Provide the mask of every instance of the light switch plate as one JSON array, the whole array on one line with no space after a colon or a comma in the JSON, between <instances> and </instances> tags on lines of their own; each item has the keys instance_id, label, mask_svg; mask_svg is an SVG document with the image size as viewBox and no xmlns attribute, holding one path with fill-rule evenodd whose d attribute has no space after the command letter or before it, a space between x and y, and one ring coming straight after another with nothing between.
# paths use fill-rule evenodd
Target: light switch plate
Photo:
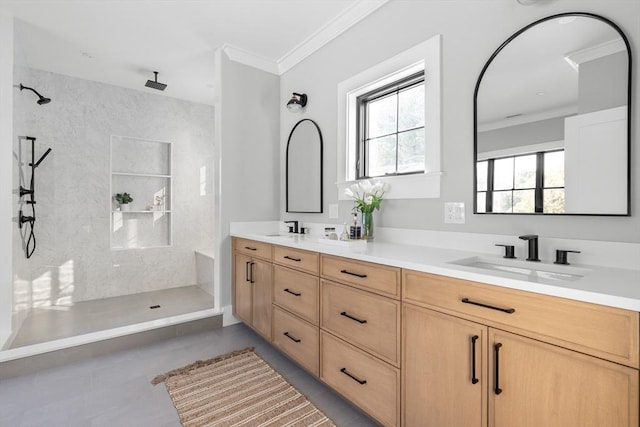
<instances>
[{"instance_id":1,"label":"light switch plate","mask_svg":"<svg viewBox=\"0 0 640 427\"><path fill-rule=\"evenodd\" d=\"M339 209L338 204L330 204L329 207L329 218L332 219L338 219L339 217Z\"/></svg>"},{"instance_id":2,"label":"light switch plate","mask_svg":"<svg viewBox=\"0 0 640 427\"><path fill-rule=\"evenodd\" d=\"M464 202L446 202L444 205L444 223L465 224L465 211Z\"/></svg>"}]
</instances>

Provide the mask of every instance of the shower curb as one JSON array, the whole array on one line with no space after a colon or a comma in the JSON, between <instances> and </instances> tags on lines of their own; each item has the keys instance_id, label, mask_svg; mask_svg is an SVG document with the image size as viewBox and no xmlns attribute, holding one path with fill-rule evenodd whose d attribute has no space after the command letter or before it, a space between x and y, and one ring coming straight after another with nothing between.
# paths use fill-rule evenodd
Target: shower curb
<instances>
[{"instance_id":1,"label":"shower curb","mask_svg":"<svg viewBox=\"0 0 640 427\"><path fill-rule=\"evenodd\" d=\"M47 369L80 362L115 352L133 348L172 338L221 328L223 318L222 313L216 310L204 310L190 315L176 316L171 319L163 319L85 335L4 351L0 360L0 380L33 373ZM190 317L191 319L179 319L182 317ZM193 319L196 314L198 318Z\"/></svg>"}]
</instances>

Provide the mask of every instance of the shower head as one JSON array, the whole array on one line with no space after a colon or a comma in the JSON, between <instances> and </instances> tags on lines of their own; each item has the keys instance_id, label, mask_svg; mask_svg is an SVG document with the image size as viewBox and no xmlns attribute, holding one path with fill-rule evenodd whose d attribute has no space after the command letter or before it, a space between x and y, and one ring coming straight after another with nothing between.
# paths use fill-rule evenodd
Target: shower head
<instances>
[{"instance_id":1,"label":"shower head","mask_svg":"<svg viewBox=\"0 0 640 427\"><path fill-rule=\"evenodd\" d=\"M34 89L29 87L23 86L25 85L20 84L19 87L21 91L25 89L29 90L35 93L39 98L40 99L36 102L40 105L48 104L52 100L49 98L44 97Z\"/></svg>"},{"instance_id":2,"label":"shower head","mask_svg":"<svg viewBox=\"0 0 640 427\"><path fill-rule=\"evenodd\" d=\"M163 91L166 89L167 85L159 82L157 80L159 72L155 71L154 70L155 77L155 81L149 80L148 79L145 85L145 86L154 89L158 90Z\"/></svg>"}]
</instances>

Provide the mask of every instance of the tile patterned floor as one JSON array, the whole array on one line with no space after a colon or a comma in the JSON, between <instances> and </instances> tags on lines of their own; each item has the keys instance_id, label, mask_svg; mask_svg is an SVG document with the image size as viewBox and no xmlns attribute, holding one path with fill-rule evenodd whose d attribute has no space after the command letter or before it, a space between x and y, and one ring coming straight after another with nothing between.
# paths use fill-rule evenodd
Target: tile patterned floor
<instances>
[{"instance_id":1,"label":"tile patterned floor","mask_svg":"<svg viewBox=\"0 0 640 427\"><path fill-rule=\"evenodd\" d=\"M0 427L103 427L179 427L180 423L174 407L163 385L152 386L149 381L156 375L190 363L198 359L205 359L234 350L253 345L259 354L341 427L355 427L376 426L374 422L301 368L244 325L239 324L211 331L179 337L153 344L138 347L74 364L0 381Z\"/></svg>"}]
</instances>

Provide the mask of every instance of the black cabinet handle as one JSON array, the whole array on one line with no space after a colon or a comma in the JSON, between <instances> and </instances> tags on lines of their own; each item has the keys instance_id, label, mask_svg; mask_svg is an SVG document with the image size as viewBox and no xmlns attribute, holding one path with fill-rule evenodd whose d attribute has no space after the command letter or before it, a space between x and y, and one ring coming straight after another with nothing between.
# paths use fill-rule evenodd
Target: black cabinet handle
<instances>
[{"instance_id":1,"label":"black cabinet handle","mask_svg":"<svg viewBox=\"0 0 640 427\"><path fill-rule=\"evenodd\" d=\"M476 342L479 338L479 336L474 334L471 338L472 366L471 382L472 384L476 384L480 381L479 380L476 376Z\"/></svg>"},{"instance_id":2,"label":"black cabinet handle","mask_svg":"<svg viewBox=\"0 0 640 427\"><path fill-rule=\"evenodd\" d=\"M357 318L350 315L345 311L344 311L339 314L343 316L344 316L361 324L363 324L367 323L367 320L362 320Z\"/></svg>"},{"instance_id":3,"label":"black cabinet handle","mask_svg":"<svg viewBox=\"0 0 640 427\"><path fill-rule=\"evenodd\" d=\"M292 291L287 288L285 288L284 291L289 293L295 296L301 296L301 293L297 293Z\"/></svg>"},{"instance_id":4,"label":"black cabinet handle","mask_svg":"<svg viewBox=\"0 0 640 427\"><path fill-rule=\"evenodd\" d=\"M287 332L283 332L285 333L283 335L287 337L296 343L300 343L301 341L301 339L296 338L290 335L287 330Z\"/></svg>"},{"instance_id":5,"label":"black cabinet handle","mask_svg":"<svg viewBox=\"0 0 640 427\"><path fill-rule=\"evenodd\" d=\"M473 301L467 298L463 298L461 301L462 303L474 305L499 311L509 314L513 314L516 310L513 308L503 308L489 305Z\"/></svg>"},{"instance_id":6,"label":"black cabinet handle","mask_svg":"<svg viewBox=\"0 0 640 427\"><path fill-rule=\"evenodd\" d=\"M250 264L252 262L248 261L246 262L245 275L245 280L246 282L250 282L249 274Z\"/></svg>"},{"instance_id":7,"label":"black cabinet handle","mask_svg":"<svg viewBox=\"0 0 640 427\"><path fill-rule=\"evenodd\" d=\"M341 372L360 384L363 385L367 383L367 381L366 380L362 380L358 378L352 374L347 371L346 368L341 368L340 371Z\"/></svg>"},{"instance_id":8,"label":"black cabinet handle","mask_svg":"<svg viewBox=\"0 0 640 427\"><path fill-rule=\"evenodd\" d=\"M499 352L502 345L501 343L498 343L494 344L494 361L495 365L494 370L495 374L494 385L494 393L497 395L501 394L503 390L500 388L499 383Z\"/></svg>"},{"instance_id":9,"label":"black cabinet handle","mask_svg":"<svg viewBox=\"0 0 640 427\"><path fill-rule=\"evenodd\" d=\"M250 282L251 284L255 283L254 278L254 274L253 276L254 270L253 268L255 264L254 262L250 262L250 270L249 268L250 274Z\"/></svg>"},{"instance_id":10,"label":"black cabinet handle","mask_svg":"<svg viewBox=\"0 0 640 427\"><path fill-rule=\"evenodd\" d=\"M284 256L284 260L285 259L291 260L296 262L300 262L302 260L299 258L294 258L287 255L288 256Z\"/></svg>"},{"instance_id":11,"label":"black cabinet handle","mask_svg":"<svg viewBox=\"0 0 640 427\"><path fill-rule=\"evenodd\" d=\"M250 247L248 246L243 247L248 250L255 251L258 249L256 248Z\"/></svg>"},{"instance_id":12,"label":"black cabinet handle","mask_svg":"<svg viewBox=\"0 0 640 427\"><path fill-rule=\"evenodd\" d=\"M366 278L367 276L366 274L362 274L356 273L351 272L345 269L340 271L341 273L350 275L355 276L361 278Z\"/></svg>"}]
</instances>

